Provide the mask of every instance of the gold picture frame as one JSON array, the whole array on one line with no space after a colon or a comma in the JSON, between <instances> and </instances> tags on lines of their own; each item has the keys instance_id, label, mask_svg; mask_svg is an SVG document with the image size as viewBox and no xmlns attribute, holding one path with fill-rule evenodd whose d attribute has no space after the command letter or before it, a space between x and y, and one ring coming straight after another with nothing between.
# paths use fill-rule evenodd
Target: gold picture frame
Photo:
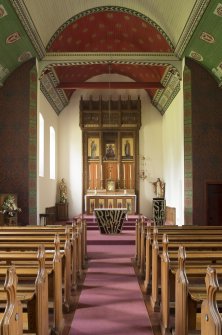
<instances>
[{"instance_id":1,"label":"gold picture frame","mask_svg":"<svg viewBox=\"0 0 222 335\"><path fill-rule=\"evenodd\" d=\"M105 156L106 160L115 160L116 158L117 152L116 143L112 142L113 143L106 143L105 146Z\"/></svg>"},{"instance_id":2,"label":"gold picture frame","mask_svg":"<svg viewBox=\"0 0 222 335\"><path fill-rule=\"evenodd\" d=\"M113 180L107 180L106 185L106 189L107 191L111 191L114 192L115 190L115 181Z\"/></svg>"},{"instance_id":3,"label":"gold picture frame","mask_svg":"<svg viewBox=\"0 0 222 335\"><path fill-rule=\"evenodd\" d=\"M124 138L126 137L122 138L122 159L127 160L132 160L134 156L134 145L133 138L128 137Z\"/></svg>"},{"instance_id":4,"label":"gold picture frame","mask_svg":"<svg viewBox=\"0 0 222 335\"><path fill-rule=\"evenodd\" d=\"M88 140L88 159L91 160L98 160L100 155L100 139L96 137L89 137Z\"/></svg>"}]
</instances>

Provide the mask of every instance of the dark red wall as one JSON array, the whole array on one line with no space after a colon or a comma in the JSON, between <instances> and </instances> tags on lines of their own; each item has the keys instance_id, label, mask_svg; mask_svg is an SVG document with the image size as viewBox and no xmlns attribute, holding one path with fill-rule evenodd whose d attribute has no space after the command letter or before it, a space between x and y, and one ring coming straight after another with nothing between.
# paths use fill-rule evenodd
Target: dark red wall
<instances>
[{"instance_id":1,"label":"dark red wall","mask_svg":"<svg viewBox=\"0 0 222 335\"><path fill-rule=\"evenodd\" d=\"M18 68L7 80L2 88L0 88L0 171L0 193L16 193L18 197L18 206L22 208L22 213L19 214L19 221L23 224L29 224L29 175L30 171L29 166L30 144L29 140L30 124L30 72L35 64L35 60L30 60Z\"/></svg>"},{"instance_id":2,"label":"dark red wall","mask_svg":"<svg viewBox=\"0 0 222 335\"><path fill-rule=\"evenodd\" d=\"M191 71L192 109L192 140L193 162L193 224L196 225L206 224L206 185L208 181L222 183L222 91L213 77L197 63L187 58L186 64Z\"/></svg>"}]
</instances>

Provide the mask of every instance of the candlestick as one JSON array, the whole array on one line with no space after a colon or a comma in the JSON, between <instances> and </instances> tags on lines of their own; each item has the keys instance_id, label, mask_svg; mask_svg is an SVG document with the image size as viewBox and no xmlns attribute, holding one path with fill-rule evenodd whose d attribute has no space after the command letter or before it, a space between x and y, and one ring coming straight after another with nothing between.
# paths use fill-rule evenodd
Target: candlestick
<instances>
[{"instance_id":1,"label":"candlestick","mask_svg":"<svg viewBox=\"0 0 222 335\"><path fill-rule=\"evenodd\" d=\"M103 178L103 174L102 163L100 167L101 169L101 179L100 177L101 181Z\"/></svg>"},{"instance_id":2,"label":"candlestick","mask_svg":"<svg viewBox=\"0 0 222 335\"><path fill-rule=\"evenodd\" d=\"M91 187L90 188L91 177L91 173L90 164L89 167L89 190Z\"/></svg>"}]
</instances>

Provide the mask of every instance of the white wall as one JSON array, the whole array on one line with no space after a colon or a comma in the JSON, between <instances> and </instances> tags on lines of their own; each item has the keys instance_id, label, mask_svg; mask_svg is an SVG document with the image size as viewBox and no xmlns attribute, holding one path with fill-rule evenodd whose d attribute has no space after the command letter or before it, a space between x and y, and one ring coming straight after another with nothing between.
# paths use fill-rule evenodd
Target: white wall
<instances>
[{"instance_id":1,"label":"white wall","mask_svg":"<svg viewBox=\"0 0 222 335\"><path fill-rule=\"evenodd\" d=\"M59 161L58 165L59 173L59 179L64 178L67 185L68 191L69 213L70 218L81 213L82 211L82 134L81 130L79 126L79 108L80 92L78 89L72 96L68 106L60 113L59 118Z\"/></svg>"},{"instance_id":2,"label":"white wall","mask_svg":"<svg viewBox=\"0 0 222 335\"><path fill-rule=\"evenodd\" d=\"M99 99L100 94L106 100L110 95L114 101L120 97L127 99L129 95L132 99L136 99L140 96L142 103L142 126L140 132L140 150L141 154L149 158L148 166L149 172L148 178L140 182L140 200L140 212L150 217L152 214L152 199L154 196L152 182L158 177L162 177L162 117L155 107L151 105L150 100L147 94L144 90L120 90L116 91L108 90L83 90L81 91L77 90L72 96L68 106L59 114L59 163L58 167L59 171L59 179L64 178L68 185L69 209L69 216L70 218L79 214L82 212L82 133L79 124L79 101L82 95L87 100L91 95L95 99ZM112 75L112 81L124 80L129 82L129 78L116 75ZM100 75L92 80L97 81L107 80L107 76Z\"/></svg>"},{"instance_id":3,"label":"white wall","mask_svg":"<svg viewBox=\"0 0 222 335\"><path fill-rule=\"evenodd\" d=\"M162 137L162 116L156 108L152 105L148 96L145 91L144 91L141 97L142 115L142 126L141 126L139 139L140 143L139 148L140 152L140 156L144 156L146 158L145 162L146 166L145 169L145 173L148 177L143 181L141 178L140 183L140 212L149 217L152 217L152 200L154 196L155 198L154 189L152 184L158 177L163 179L163 171L162 166L163 160Z\"/></svg>"},{"instance_id":4,"label":"white wall","mask_svg":"<svg viewBox=\"0 0 222 335\"><path fill-rule=\"evenodd\" d=\"M78 90L73 94L67 107L65 107L58 117L39 89L38 98L38 109L42 114L45 120L45 177L38 177L38 212L44 212L46 207L54 206L56 202L57 190L57 182L63 178L65 179L68 189L69 211L69 218L78 215L82 212L82 134L79 124L79 102L82 95L84 99L89 99L91 94L96 100L101 95L105 100L110 96L114 99L118 99L119 95L126 100L130 95L133 100L140 96L142 104L142 125L140 131L139 142L140 156L145 156L146 160L146 171L147 178L144 180L140 179L140 212L149 217L152 217L152 200L155 195L153 189L152 183L159 177L166 182L166 202L168 206L176 207L177 219L177 224L183 224L183 132L183 104L182 87L181 90L172 103L166 112L163 117L151 103L148 94L143 90L133 90L129 91L125 90L112 91L106 90L96 91L90 90ZM57 169L56 171L57 181L49 180L49 128L51 125L55 128L57 145ZM112 80L117 81L121 78L122 81L131 81L123 76L112 75ZM103 75L92 79L95 81L100 81L107 80L107 76Z\"/></svg>"},{"instance_id":5,"label":"white wall","mask_svg":"<svg viewBox=\"0 0 222 335\"><path fill-rule=\"evenodd\" d=\"M163 117L163 172L164 180L166 183L166 204L171 207L176 207L176 224L180 225L184 224L184 139L184 130L183 107L183 93L182 82L180 91L165 113Z\"/></svg>"},{"instance_id":6,"label":"white wall","mask_svg":"<svg viewBox=\"0 0 222 335\"><path fill-rule=\"evenodd\" d=\"M50 141L49 142L50 136L50 126L54 127L55 131L56 149L56 177L57 175L57 168L58 154L57 156L58 150L57 151L58 143L58 117L57 115L39 89L38 90L37 106L38 116L38 127L39 125L39 113L40 111L44 119L44 138L45 136L44 144L45 142L44 149L44 177L39 177L38 168L37 169L37 223L39 220L39 213L45 213L45 208L48 207L55 206L56 199L57 185L57 178L54 180L50 179L50 172L49 157L50 153L49 149ZM37 165L38 163L38 157L37 159Z\"/></svg>"}]
</instances>

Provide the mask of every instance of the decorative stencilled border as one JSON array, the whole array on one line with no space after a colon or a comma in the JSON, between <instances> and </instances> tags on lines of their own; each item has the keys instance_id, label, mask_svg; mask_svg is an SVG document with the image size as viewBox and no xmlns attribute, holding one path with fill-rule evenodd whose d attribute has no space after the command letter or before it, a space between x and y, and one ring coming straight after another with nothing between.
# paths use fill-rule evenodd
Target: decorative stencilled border
<instances>
[{"instance_id":1,"label":"decorative stencilled border","mask_svg":"<svg viewBox=\"0 0 222 335\"><path fill-rule=\"evenodd\" d=\"M166 33L161 29L159 25L148 17L141 13L129 8L117 6L100 6L102 7L97 7L86 10L75 15L71 18L61 25L52 37L46 47L46 51L50 48L52 44L64 29L74 22L83 17L93 14L108 11L116 12L120 12L135 16L148 23L156 29L157 29L159 33L163 36L169 45L172 50L174 50L174 46L172 42Z\"/></svg>"},{"instance_id":2,"label":"decorative stencilled border","mask_svg":"<svg viewBox=\"0 0 222 335\"><path fill-rule=\"evenodd\" d=\"M36 183L37 171L37 71L35 65L30 72L30 91L29 114L29 225L36 225L37 213L37 187Z\"/></svg>"},{"instance_id":3,"label":"decorative stencilled border","mask_svg":"<svg viewBox=\"0 0 222 335\"><path fill-rule=\"evenodd\" d=\"M163 115L180 90L180 80L178 71L173 67L169 66L165 73L164 77L162 79L162 83L165 88L163 89L158 89L152 101L153 105L157 108L162 115Z\"/></svg>"},{"instance_id":4,"label":"decorative stencilled border","mask_svg":"<svg viewBox=\"0 0 222 335\"><path fill-rule=\"evenodd\" d=\"M10 1L16 12L22 24L30 39L30 40L34 47L40 59L41 59L45 56L46 50L42 41L32 20L23 1L24 0L10 0Z\"/></svg>"},{"instance_id":5,"label":"decorative stencilled border","mask_svg":"<svg viewBox=\"0 0 222 335\"><path fill-rule=\"evenodd\" d=\"M184 72L184 79L183 83L184 97L185 97L184 102L184 218L185 224L189 225L193 225L193 187L192 156L192 117L191 84L191 73L189 68L185 65Z\"/></svg>"},{"instance_id":6,"label":"decorative stencilled border","mask_svg":"<svg viewBox=\"0 0 222 335\"><path fill-rule=\"evenodd\" d=\"M53 62L47 65L42 72L40 76L40 80L43 77L46 72L51 71L54 67L61 66L71 66L90 65L110 64L135 65L145 65L166 67L169 66L169 63L161 63L150 61L132 61L112 60L100 60L96 61L82 61L58 62L53 63Z\"/></svg>"},{"instance_id":7,"label":"decorative stencilled border","mask_svg":"<svg viewBox=\"0 0 222 335\"><path fill-rule=\"evenodd\" d=\"M57 83L58 85L58 80L55 76L54 67L59 66L73 66L84 65L107 64L113 64L136 65L148 65L166 67L167 69L165 74L162 80L162 83L165 89L158 89L152 101L154 105L160 112L163 115L179 91L180 89L180 84L179 73L177 69L170 64L166 63L162 63L146 61L121 61L115 60L109 61L103 60L105 61L86 61L55 63L51 63L45 67L41 74L40 78L41 84L40 86L41 90L58 115L62 110L68 103L68 101L64 92L62 89L56 89ZM169 95L169 86L173 89L171 91Z\"/></svg>"},{"instance_id":8,"label":"decorative stencilled border","mask_svg":"<svg viewBox=\"0 0 222 335\"><path fill-rule=\"evenodd\" d=\"M51 71L50 73L46 74L41 78L40 87L41 90L44 95L50 104L57 114L59 114L68 103L67 99L63 90L54 88L58 82L56 81L54 76L53 75Z\"/></svg>"},{"instance_id":9,"label":"decorative stencilled border","mask_svg":"<svg viewBox=\"0 0 222 335\"><path fill-rule=\"evenodd\" d=\"M211 0L197 0L192 11L188 21L178 42L175 49L175 53L180 59L183 55L184 51L190 40L196 28L202 17L202 16Z\"/></svg>"}]
</instances>

